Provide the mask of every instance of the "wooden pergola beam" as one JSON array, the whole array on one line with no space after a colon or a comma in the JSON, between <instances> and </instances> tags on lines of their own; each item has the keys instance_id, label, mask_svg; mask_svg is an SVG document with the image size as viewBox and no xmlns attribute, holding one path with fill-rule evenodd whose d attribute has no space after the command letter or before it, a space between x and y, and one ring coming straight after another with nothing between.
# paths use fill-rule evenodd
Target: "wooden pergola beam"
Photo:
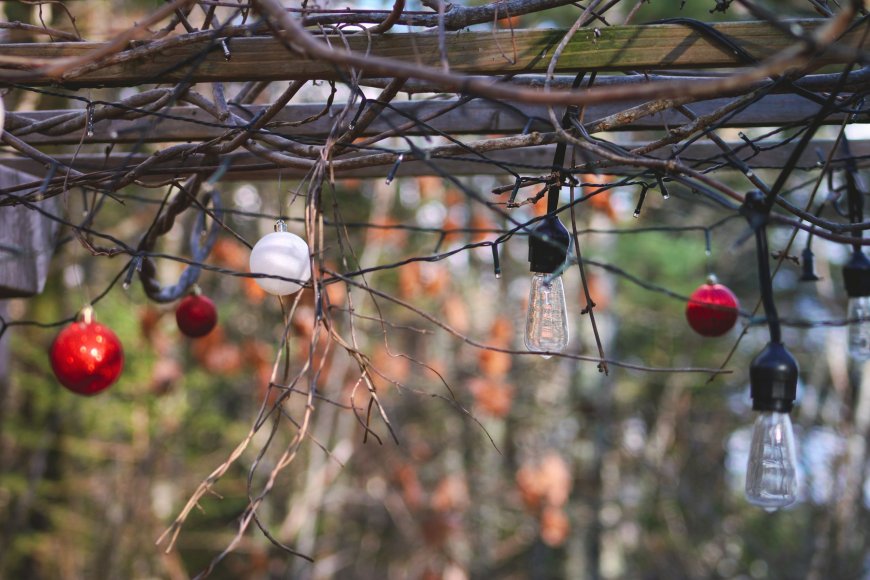
<instances>
[{"instance_id":1,"label":"wooden pergola beam","mask_svg":"<svg viewBox=\"0 0 870 580\"><path fill-rule=\"evenodd\" d=\"M76 42L0 44L0 86L4 81L38 85L59 84L72 87L123 86L157 83L239 81L268 81L310 79L343 80L348 73L329 63L310 59L291 53L280 41L270 37L234 37L230 41L231 60L225 59L218 36L205 35L200 41L172 43L172 39L137 45L123 52L96 59L96 63L51 76L41 73L41 66L58 65L63 69L65 59L87 59L108 47L106 43ZM558 60L555 72L647 70L731 67L747 64L722 46L711 42L693 29L676 23L638 26L614 26L579 30L572 38ZM447 59L454 73L492 75L545 72L556 45L565 36L565 30L516 30L512 31L461 31L445 33ZM369 36L362 34L330 39L334 46L341 46L345 40L352 51L396 59L419 66L440 68L439 35L435 32L420 33L394 33ZM717 31L739 45L755 59L761 60L796 43L792 36L763 22L727 22L712 25ZM786 21L810 33L826 21L821 19ZM858 29L847 34L840 42L854 46L862 44L862 31ZM818 64L840 62L843 56L824 52L817 60Z\"/></svg>"},{"instance_id":2,"label":"wooden pergola beam","mask_svg":"<svg viewBox=\"0 0 870 580\"><path fill-rule=\"evenodd\" d=\"M430 163L414 160L405 160L399 167L397 176L496 175L511 177L503 166L508 166L523 175L547 175L551 170L555 145L547 145L487 153L487 158L502 165L485 161L470 154L448 158L434 158ZM278 166L246 153L227 155L231 162L221 181L274 181L279 175L285 179L303 178L307 173L303 170ZM121 172L131 169L146 159L146 155L116 152L109 156L95 154L63 155L57 156L58 161L84 173L97 172ZM212 162L206 162L200 154L183 160L173 160L152 166L142 175L145 181L159 182L168 178L197 172L207 174L213 173L218 167ZM755 170L781 168L788 160L795 142L755 153L743 142L731 142L730 146ZM689 146L679 157L684 163L704 169L722 162L721 150L710 141L699 141ZM800 169L812 169L818 166L819 156L826 157L834 142L830 140L819 140L803 152L798 164ZM6 156L0 158L0 167L29 172L39 176L46 173L39 163L27 158ZM337 178L384 178L391 164L334 172ZM870 166L870 140L856 140L850 142L851 151L859 166ZM600 172L615 174L639 173L638 167L610 166ZM834 168L845 165L845 156L836 153L831 161ZM660 150L651 156L663 157L669 152ZM643 145L643 143L625 144L628 149ZM65 170L59 169L57 174L61 176ZM38 189L39 181L33 185Z\"/></svg>"},{"instance_id":3,"label":"wooden pergola beam","mask_svg":"<svg viewBox=\"0 0 870 580\"><path fill-rule=\"evenodd\" d=\"M184 142L213 139L226 132L225 126L197 107L174 107L158 112L158 115L135 120L107 120L94 123L94 136L85 138L84 143ZM481 100L471 100L423 124L415 125L401 132L405 135L421 135L442 132L453 135L472 134L515 134L527 130L546 130L551 128L546 107L529 105L509 107ZM727 119L723 127L785 126L806 121L819 111L820 104L797 95L769 95ZM324 110L324 104L299 104L286 106L267 127L277 133L294 138L310 138L321 139L327 136L344 105L334 105L326 115L300 126L280 125L313 117ZM396 110L386 109L363 131L362 136L376 135L408 123L409 119L425 119L456 104L456 100L401 101L390 104ZM686 117L671 109L663 112L643 117L616 128L620 130L643 130L672 128L688 122ZM7 119L6 129L17 135L31 122L36 122L76 111L49 110L14 114ZM43 146L78 144L82 138L82 130L59 135L29 133L22 136L31 146ZM596 121L642 103L596 104L585 108L584 118L588 122ZM687 105L696 115L706 115L728 103L730 99L714 99ZM844 114L835 112L824 120L830 124L841 124ZM257 117L267 106L250 106L247 113Z\"/></svg>"}]
</instances>

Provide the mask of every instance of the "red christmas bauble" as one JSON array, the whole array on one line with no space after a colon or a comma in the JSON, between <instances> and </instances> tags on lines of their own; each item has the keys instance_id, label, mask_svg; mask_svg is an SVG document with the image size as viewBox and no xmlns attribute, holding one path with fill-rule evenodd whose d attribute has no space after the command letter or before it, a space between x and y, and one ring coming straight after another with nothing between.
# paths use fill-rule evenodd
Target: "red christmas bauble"
<instances>
[{"instance_id":1,"label":"red christmas bauble","mask_svg":"<svg viewBox=\"0 0 870 580\"><path fill-rule=\"evenodd\" d=\"M123 369L124 357L122 345L114 332L104 325L94 322L79 321L67 326L57 335L50 349L50 360L53 372L63 386L77 394L86 395L94 395L106 389L115 382Z\"/></svg>"},{"instance_id":2,"label":"red christmas bauble","mask_svg":"<svg viewBox=\"0 0 870 580\"><path fill-rule=\"evenodd\" d=\"M717 283L713 276L707 282L696 289L691 295L686 310L686 316L690 325L698 334L708 337L715 337L723 335L733 327L738 317L739 303L732 291L725 286Z\"/></svg>"},{"instance_id":3,"label":"red christmas bauble","mask_svg":"<svg viewBox=\"0 0 870 580\"><path fill-rule=\"evenodd\" d=\"M217 312L214 303L207 297L192 293L181 301L176 311L176 321L181 332L189 337L196 338L204 336L213 330L217 322Z\"/></svg>"}]
</instances>

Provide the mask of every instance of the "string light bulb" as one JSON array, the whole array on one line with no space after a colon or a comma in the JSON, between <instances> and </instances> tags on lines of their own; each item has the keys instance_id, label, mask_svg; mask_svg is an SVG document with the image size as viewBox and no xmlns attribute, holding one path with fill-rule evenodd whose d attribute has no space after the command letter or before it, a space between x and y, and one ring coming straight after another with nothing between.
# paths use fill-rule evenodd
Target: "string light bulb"
<instances>
[{"instance_id":1,"label":"string light bulb","mask_svg":"<svg viewBox=\"0 0 870 580\"><path fill-rule=\"evenodd\" d=\"M570 236L567 230L555 214L548 214L530 234L529 241L529 254L530 270L533 274L530 292L524 339L525 345L529 351L544 353L558 353L564 351L569 341L569 333L567 307L561 273L554 275L563 265L567 257ZM549 358L553 354L541 354L545 358Z\"/></svg>"},{"instance_id":2,"label":"string light bulb","mask_svg":"<svg viewBox=\"0 0 870 580\"><path fill-rule=\"evenodd\" d=\"M858 362L863 362L870 359L870 261L860 249L855 249L849 261L843 268L843 274L846 291L848 296L847 311L847 317L851 321L848 328L848 346L850 358Z\"/></svg>"},{"instance_id":3,"label":"string light bulb","mask_svg":"<svg viewBox=\"0 0 870 580\"><path fill-rule=\"evenodd\" d=\"M797 487L796 450L790 414L796 397L799 370L797 362L782 343L780 322L774 301L766 229L772 204L759 190L746 194L741 212L747 219L755 234L760 291L771 340L750 364L750 385L753 410L759 413L753 428L745 486L745 495L749 503L770 510L787 507L796 501Z\"/></svg>"},{"instance_id":4,"label":"string light bulb","mask_svg":"<svg viewBox=\"0 0 870 580\"><path fill-rule=\"evenodd\" d=\"M796 448L790 412L794 404L799 369L796 361L783 344L770 342L752 362L750 368L750 381L753 409L759 413L753 428L745 487L747 502L768 509L785 508L795 502L797 491Z\"/></svg>"},{"instance_id":5,"label":"string light bulb","mask_svg":"<svg viewBox=\"0 0 870 580\"><path fill-rule=\"evenodd\" d=\"M307 244L301 237L287 231L287 226L283 220L277 220L274 231L261 238L252 249L249 261L249 266L252 273L279 277L289 279L267 278L254 278L255 282L267 293L275 295L285 295L297 292L311 277L310 258L310 252Z\"/></svg>"}]
</instances>

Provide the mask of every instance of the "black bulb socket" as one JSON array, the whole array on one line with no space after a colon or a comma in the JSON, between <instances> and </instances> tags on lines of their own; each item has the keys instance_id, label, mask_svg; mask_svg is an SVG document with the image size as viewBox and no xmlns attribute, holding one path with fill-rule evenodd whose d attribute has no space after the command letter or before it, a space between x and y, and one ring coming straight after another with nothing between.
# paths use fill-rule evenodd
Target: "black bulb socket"
<instances>
[{"instance_id":1,"label":"black bulb socket","mask_svg":"<svg viewBox=\"0 0 870 580\"><path fill-rule=\"evenodd\" d=\"M790 412L796 398L799 369L797 361L781 343L770 342L753 360L750 366L750 384L753 410L758 411Z\"/></svg>"},{"instance_id":2,"label":"black bulb socket","mask_svg":"<svg viewBox=\"0 0 870 580\"><path fill-rule=\"evenodd\" d=\"M858 250L853 252L849 261L843 268L843 272L844 282L847 294L851 298L863 297L870 296L870 261L862 251Z\"/></svg>"},{"instance_id":3,"label":"black bulb socket","mask_svg":"<svg viewBox=\"0 0 870 580\"><path fill-rule=\"evenodd\" d=\"M799 281L804 282L814 282L820 280L820 279L815 272L814 255L812 251L809 247L803 249L801 262L802 268L802 274Z\"/></svg>"},{"instance_id":4,"label":"black bulb socket","mask_svg":"<svg viewBox=\"0 0 870 580\"><path fill-rule=\"evenodd\" d=\"M550 214L544 217L541 221L529 234L529 253L530 271L538 273L552 273L559 269L566 261L571 238L568 231L555 214Z\"/></svg>"}]
</instances>

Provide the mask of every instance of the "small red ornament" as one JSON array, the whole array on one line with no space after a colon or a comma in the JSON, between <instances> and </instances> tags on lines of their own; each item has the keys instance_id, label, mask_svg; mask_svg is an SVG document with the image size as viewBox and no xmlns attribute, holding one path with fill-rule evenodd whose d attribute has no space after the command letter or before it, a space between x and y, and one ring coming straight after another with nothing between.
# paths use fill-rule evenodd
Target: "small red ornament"
<instances>
[{"instance_id":1,"label":"small red ornament","mask_svg":"<svg viewBox=\"0 0 870 580\"><path fill-rule=\"evenodd\" d=\"M50 360L53 372L63 386L75 393L83 395L94 395L106 389L115 382L123 369L124 357L122 345L114 332L107 327L92 320L92 308L86 307L82 312L80 320L69 325L58 334L50 349Z\"/></svg>"},{"instance_id":2,"label":"small red ornament","mask_svg":"<svg viewBox=\"0 0 870 580\"><path fill-rule=\"evenodd\" d=\"M194 292L183 299L176 310L176 321L181 332L189 337L198 338L206 335L213 330L217 322L217 312L214 303L208 298L202 295L195 289Z\"/></svg>"},{"instance_id":3,"label":"small red ornament","mask_svg":"<svg viewBox=\"0 0 870 580\"><path fill-rule=\"evenodd\" d=\"M732 291L723 285L719 284L715 276L708 276L707 282L696 289L691 295L686 310L686 316L690 325L698 334L708 337L718 337L728 332L734 325L738 317L739 303Z\"/></svg>"}]
</instances>

